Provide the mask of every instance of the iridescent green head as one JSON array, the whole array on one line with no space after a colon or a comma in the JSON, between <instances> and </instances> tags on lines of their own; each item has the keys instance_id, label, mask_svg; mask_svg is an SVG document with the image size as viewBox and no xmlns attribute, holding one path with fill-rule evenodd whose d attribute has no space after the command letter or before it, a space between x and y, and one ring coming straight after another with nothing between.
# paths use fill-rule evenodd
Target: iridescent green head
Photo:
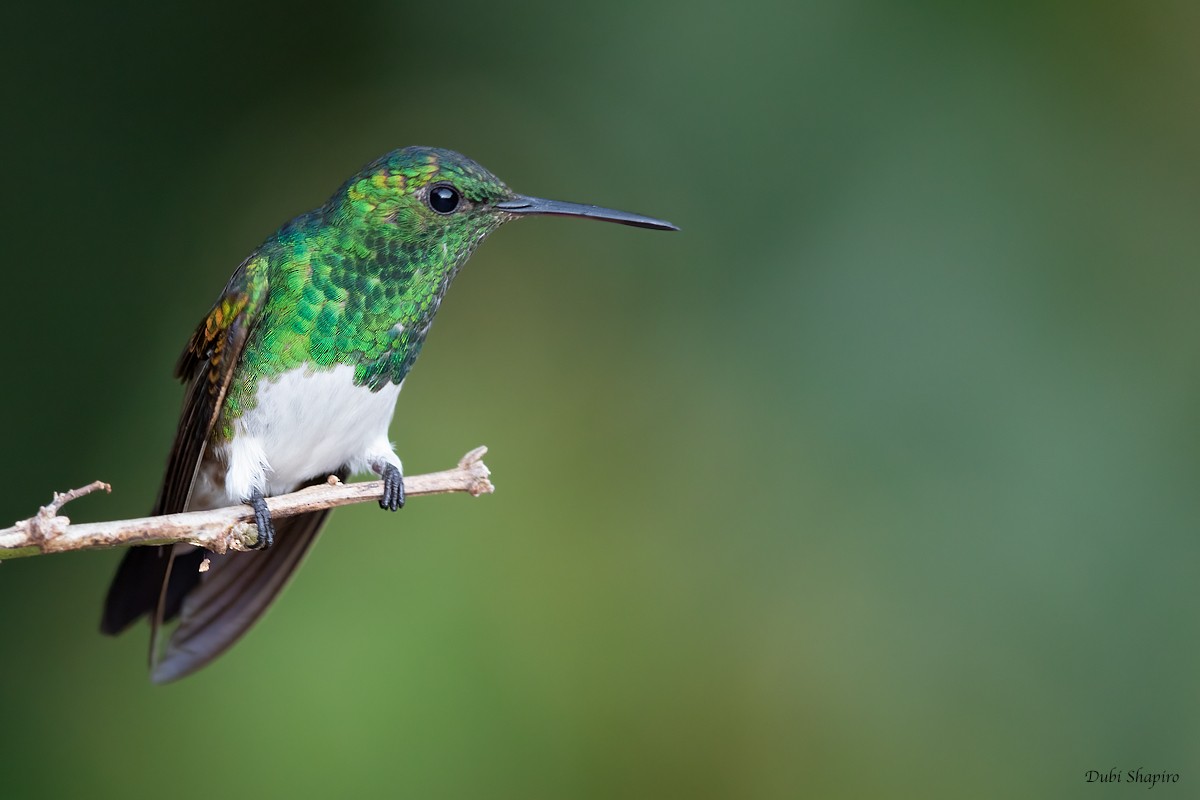
<instances>
[{"instance_id":1,"label":"iridescent green head","mask_svg":"<svg viewBox=\"0 0 1200 800\"><path fill-rule=\"evenodd\" d=\"M493 209L493 204L510 198L513 194L504 183L482 167L469 159L451 151L424 147L409 147L391 152L367 166L341 189L333 201L343 215L351 220L385 224L396 229L405 239L422 239L432 235L440 237L451 230L488 232L501 223Z\"/></svg>"},{"instance_id":2,"label":"iridescent green head","mask_svg":"<svg viewBox=\"0 0 1200 800\"><path fill-rule=\"evenodd\" d=\"M467 247L467 254L485 236L501 224L522 215L540 214L585 217L656 229L677 230L670 223L624 212L592 206L533 198L515 194L498 178L480 165L461 154L445 149L413 146L392 151L366 167L345 185L332 200L339 215L345 218L394 226L403 238L411 240L454 240Z\"/></svg>"}]
</instances>

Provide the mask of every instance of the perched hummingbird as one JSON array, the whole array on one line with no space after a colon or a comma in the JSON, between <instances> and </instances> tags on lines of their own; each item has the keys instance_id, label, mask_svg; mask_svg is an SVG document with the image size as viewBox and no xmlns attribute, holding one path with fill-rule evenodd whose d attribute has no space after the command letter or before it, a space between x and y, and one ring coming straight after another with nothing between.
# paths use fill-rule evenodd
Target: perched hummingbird
<instances>
[{"instance_id":1,"label":"perched hummingbird","mask_svg":"<svg viewBox=\"0 0 1200 800\"><path fill-rule=\"evenodd\" d=\"M517 195L482 166L451 150L411 146L388 153L352 177L323 206L289 221L244 260L187 344L174 373L189 386L154 515L248 503L254 508L261 550L219 556L189 545L129 548L108 591L101 631L115 636L145 614L151 615L151 679L158 683L176 680L202 667L235 643L270 606L312 545L329 512L325 510L272 522L264 498L353 473L371 470L385 481L381 508L394 511L404 504L402 466L387 436L402 383L418 355L449 284L477 246L502 223L530 214L584 217L661 230L677 230L668 222L610 209ZM156 643L161 625L180 619L164 649ZM206 556L211 566L198 571Z\"/></svg>"}]
</instances>

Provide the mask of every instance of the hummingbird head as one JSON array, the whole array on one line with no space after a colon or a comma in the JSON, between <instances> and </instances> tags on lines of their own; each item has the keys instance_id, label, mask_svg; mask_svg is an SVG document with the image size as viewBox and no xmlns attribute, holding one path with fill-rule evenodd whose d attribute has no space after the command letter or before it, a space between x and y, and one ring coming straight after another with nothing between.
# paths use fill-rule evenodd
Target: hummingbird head
<instances>
[{"instance_id":1,"label":"hummingbird head","mask_svg":"<svg viewBox=\"0 0 1200 800\"><path fill-rule=\"evenodd\" d=\"M650 228L676 230L672 224L615 210L517 195L484 167L454 151L424 147L408 147L394 151L371 163L343 186L324 208L327 235L335 236L358 264L357 269L372 273L410 297L416 318L403 324L422 338L449 284L480 243L500 225L521 216L542 214L586 217Z\"/></svg>"},{"instance_id":2,"label":"hummingbird head","mask_svg":"<svg viewBox=\"0 0 1200 800\"><path fill-rule=\"evenodd\" d=\"M551 215L583 217L654 229L677 230L675 226L659 220L605 208L518 195L488 170L461 154L445 149L414 146L392 151L366 167L340 190L330 202L342 217L388 227L413 244L434 244L459 265L487 235L505 222L527 215Z\"/></svg>"}]
</instances>

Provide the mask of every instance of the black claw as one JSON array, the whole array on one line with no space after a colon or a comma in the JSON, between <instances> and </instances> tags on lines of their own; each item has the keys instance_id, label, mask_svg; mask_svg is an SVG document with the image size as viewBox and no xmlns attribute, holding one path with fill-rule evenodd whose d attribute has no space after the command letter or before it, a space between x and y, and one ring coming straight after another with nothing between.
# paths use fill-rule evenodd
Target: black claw
<instances>
[{"instance_id":1,"label":"black claw","mask_svg":"<svg viewBox=\"0 0 1200 800\"><path fill-rule=\"evenodd\" d=\"M255 523L258 530L258 537L253 549L258 550L264 550L270 548L274 542L274 531L269 510L263 494L256 488L247 502L255 510Z\"/></svg>"},{"instance_id":2,"label":"black claw","mask_svg":"<svg viewBox=\"0 0 1200 800\"><path fill-rule=\"evenodd\" d=\"M384 492L379 504L382 509L395 511L404 506L405 496L403 481L403 476L400 469L393 464L387 464L383 470L382 477L384 484Z\"/></svg>"}]
</instances>

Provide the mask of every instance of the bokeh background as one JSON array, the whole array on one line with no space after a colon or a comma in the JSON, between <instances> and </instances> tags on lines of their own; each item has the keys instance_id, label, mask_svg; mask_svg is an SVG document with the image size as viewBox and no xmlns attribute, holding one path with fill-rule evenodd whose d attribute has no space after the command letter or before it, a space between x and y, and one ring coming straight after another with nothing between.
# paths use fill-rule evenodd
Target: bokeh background
<instances>
[{"instance_id":1,"label":"bokeh background","mask_svg":"<svg viewBox=\"0 0 1200 800\"><path fill-rule=\"evenodd\" d=\"M1086 797L1144 792L1146 787L1086 785L1089 768L1180 772L1173 796L1193 795L1200 778L1200 603L1200 341L1199 8L1195 3L697 2L461 3L46 5L11 11L3 28L4 362L0 521L27 517L56 490L103 478L116 490L70 507L76 521L141 516L151 505L182 395L169 376L175 355L238 261L285 219L319 204L360 165L397 145L430 143L465 151L524 192L662 215L684 228L670 235L576 221L540 219L506 227L481 248L455 285L401 399L392 432L410 473L445 468L476 444L490 445L496 495L419 499L395 517L366 506L339 511L312 557L267 619L216 665L177 685L151 687L144 669L145 628L114 641L97 635L98 607L119 554L87 552L0 565L0 795L20 797L442 797L501 798Z\"/></svg>"}]
</instances>

